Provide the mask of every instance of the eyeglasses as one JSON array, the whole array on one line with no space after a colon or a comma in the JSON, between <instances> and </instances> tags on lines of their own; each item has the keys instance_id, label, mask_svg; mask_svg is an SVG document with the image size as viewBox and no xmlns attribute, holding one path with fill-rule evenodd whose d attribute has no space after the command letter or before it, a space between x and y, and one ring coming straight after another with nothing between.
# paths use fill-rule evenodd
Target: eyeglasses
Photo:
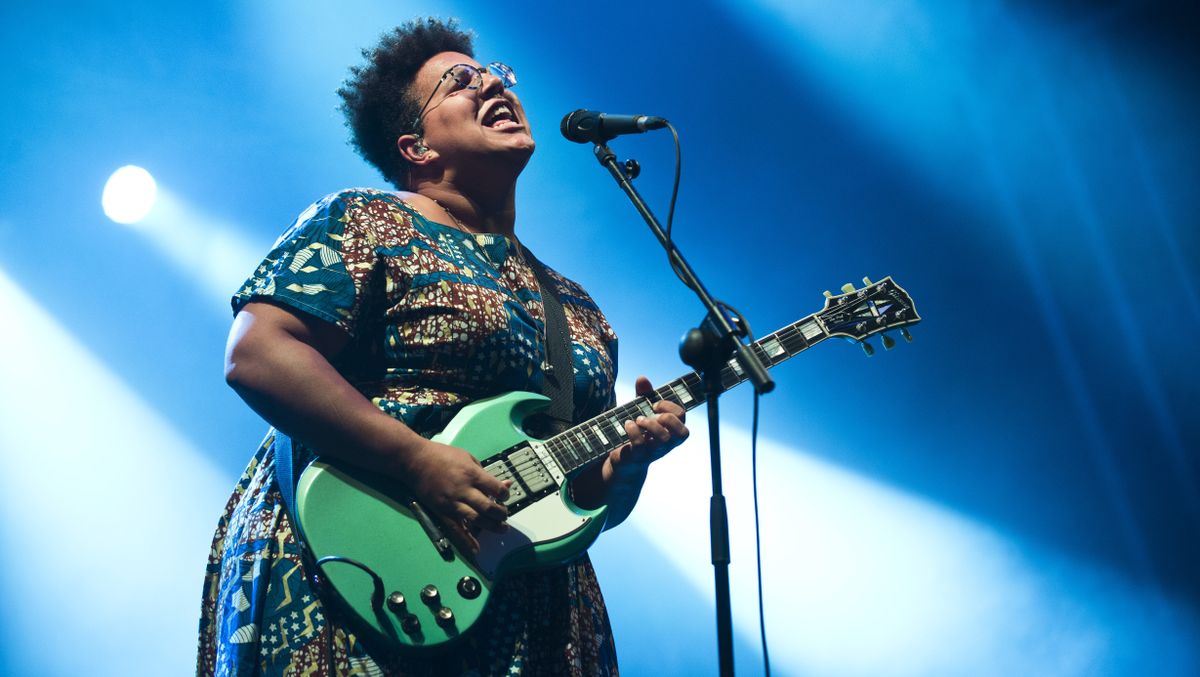
<instances>
[{"instance_id":1,"label":"eyeglasses","mask_svg":"<svg viewBox=\"0 0 1200 677\"><path fill-rule=\"evenodd\" d=\"M483 83L483 72L477 67L467 64L457 64L452 66L444 73L427 100L411 124L410 129L414 131L418 129L424 114L443 83L449 81L447 95L465 89L475 90L481 87ZM492 62L485 67L488 72L498 78L505 89L510 89L516 85L517 79L512 68L501 62Z\"/></svg>"}]
</instances>

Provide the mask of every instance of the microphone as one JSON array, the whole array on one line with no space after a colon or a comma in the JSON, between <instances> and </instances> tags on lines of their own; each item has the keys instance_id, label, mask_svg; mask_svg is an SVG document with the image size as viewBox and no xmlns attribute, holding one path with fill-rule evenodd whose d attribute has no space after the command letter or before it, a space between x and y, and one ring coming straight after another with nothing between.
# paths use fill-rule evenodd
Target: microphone
<instances>
[{"instance_id":1,"label":"microphone","mask_svg":"<svg viewBox=\"0 0 1200 677\"><path fill-rule=\"evenodd\" d=\"M640 115L616 115L581 109L565 115L559 128L565 138L576 143L587 143L602 144L615 137L626 134L643 133L649 130L664 128L667 124L667 120L661 117Z\"/></svg>"}]
</instances>

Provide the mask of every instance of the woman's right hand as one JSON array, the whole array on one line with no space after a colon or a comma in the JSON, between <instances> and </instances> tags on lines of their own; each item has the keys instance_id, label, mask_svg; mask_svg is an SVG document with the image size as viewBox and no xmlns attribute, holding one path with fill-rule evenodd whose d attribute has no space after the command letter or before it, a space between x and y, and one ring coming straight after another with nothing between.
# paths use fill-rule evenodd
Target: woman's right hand
<instances>
[{"instance_id":1,"label":"woman's right hand","mask_svg":"<svg viewBox=\"0 0 1200 677\"><path fill-rule=\"evenodd\" d=\"M401 478L411 489L416 500L426 509L436 514L448 529L459 547L467 550L473 555L478 553L479 545L476 535L482 528L502 534L508 527L506 522L508 511L501 501L507 496L511 480L499 480L486 471L475 457L463 449L419 437L419 442L409 446L403 454Z\"/></svg>"}]
</instances>

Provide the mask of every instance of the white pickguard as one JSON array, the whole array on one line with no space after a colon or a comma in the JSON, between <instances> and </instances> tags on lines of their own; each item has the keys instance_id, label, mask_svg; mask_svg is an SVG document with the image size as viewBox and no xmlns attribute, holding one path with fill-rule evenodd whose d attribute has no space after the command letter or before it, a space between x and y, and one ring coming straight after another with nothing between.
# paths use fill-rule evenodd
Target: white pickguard
<instances>
[{"instance_id":1,"label":"white pickguard","mask_svg":"<svg viewBox=\"0 0 1200 677\"><path fill-rule=\"evenodd\" d=\"M489 578L494 578L502 561L518 550L562 538L583 528L593 518L580 515L570 510L563 501L559 492L553 492L509 517L507 521L509 529L504 533L485 531L476 536L481 546L475 561L481 572Z\"/></svg>"}]
</instances>

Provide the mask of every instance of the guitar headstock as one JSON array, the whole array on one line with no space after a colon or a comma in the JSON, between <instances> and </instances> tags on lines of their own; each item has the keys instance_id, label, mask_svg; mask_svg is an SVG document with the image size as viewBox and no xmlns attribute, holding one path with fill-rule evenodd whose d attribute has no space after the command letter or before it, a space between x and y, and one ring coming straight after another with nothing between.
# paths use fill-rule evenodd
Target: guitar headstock
<instances>
[{"instance_id":1,"label":"guitar headstock","mask_svg":"<svg viewBox=\"0 0 1200 677\"><path fill-rule=\"evenodd\" d=\"M863 278L864 288L856 289L850 284L843 285L841 294L835 295L827 290L825 308L817 314L817 318L823 325L830 336L838 336L859 343L868 355L873 354L874 348L864 340L875 334L883 334L881 340L886 350L895 346L895 340L884 332L897 328L906 341L911 342L912 338L906 327L921 321L911 297L888 276L877 282L872 282L867 278Z\"/></svg>"}]
</instances>

